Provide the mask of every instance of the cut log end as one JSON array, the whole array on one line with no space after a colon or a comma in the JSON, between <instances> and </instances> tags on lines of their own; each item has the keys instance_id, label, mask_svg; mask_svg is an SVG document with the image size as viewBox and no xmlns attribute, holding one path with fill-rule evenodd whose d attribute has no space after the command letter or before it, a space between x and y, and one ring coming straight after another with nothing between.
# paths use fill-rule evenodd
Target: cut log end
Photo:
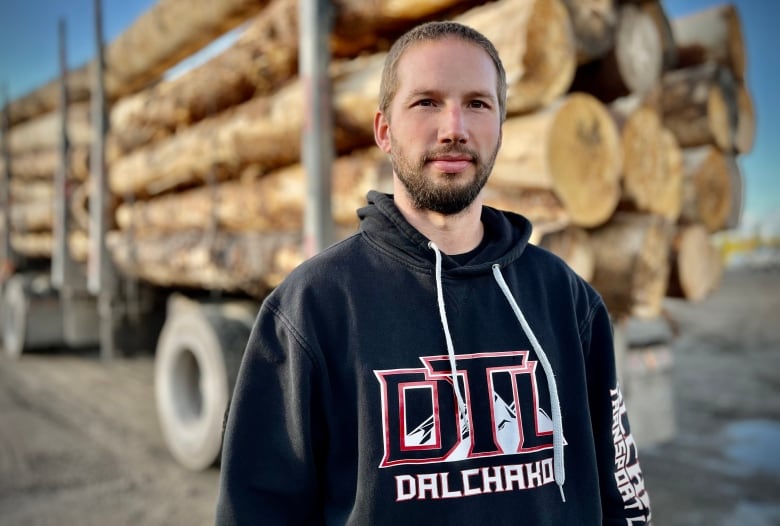
<instances>
[{"instance_id":1,"label":"cut log end","mask_svg":"<svg viewBox=\"0 0 780 526\"><path fill-rule=\"evenodd\" d=\"M619 212L606 224L589 232L596 260L593 285L601 293L610 312L617 317L635 316L641 318L652 318L660 314L668 283L669 267L670 226L663 218L649 214Z\"/></svg>"},{"instance_id":2,"label":"cut log end","mask_svg":"<svg viewBox=\"0 0 780 526\"><path fill-rule=\"evenodd\" d=\"M549 159L554 188L569 213L574 224L585 227L592 227L604 223L615 210L620 196L620 141L616 125L603 104L587 94L572 94L562 102L563 106L557 111L550 135L554 140L550 146Z\"/></svg>"},{"instance_id":3,"label":"cut log end","mask_svg":"<svg viewBox=\"0 0 780 526\"><path fill-rule=\"evenodd\" d=\"M720 254L712 243L706 228L700 224L680 227L675 235L670 253L670 277L667 293L669 297L681 298L693 302L702 300L719 285L722 276L723 264Z\"/></svg>"},{"instance_id":4,"label":"cut log end","mask_svg":"<svg viewBox=\"0 0 780 526\"><path fill-rule=\"evenodd\" d=\"M578 227L569 227L562 230L544 235L539 245L552 252L561 258L581 277L588 282L592 281L595 268L595 257L587 231Z\"/></svg>"}]
</instances>

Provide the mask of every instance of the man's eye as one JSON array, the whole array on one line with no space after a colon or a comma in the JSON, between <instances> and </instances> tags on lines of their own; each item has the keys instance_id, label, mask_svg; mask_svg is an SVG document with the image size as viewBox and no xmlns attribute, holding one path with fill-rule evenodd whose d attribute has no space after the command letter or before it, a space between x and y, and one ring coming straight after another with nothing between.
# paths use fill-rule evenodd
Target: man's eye
<instances>
[{"instance_id":1,"label":"man's eye","mask_svg":"<svg viewBox=\"0 0 780 526\"><path fill-rule=\"evenodd\" d=\"M419 100L416 104L417 106L430 107L434 106L434 104L432 100L428 99L424 99L423 100Z\"/></svg>"},{"instance_id":2,"label":"man's eye","mask_svg":"<svg viewBox=\"0 0 780 526\"><path fill-rule=\"evenodd\" d=\"M471 101L470 106L474 108L488 108L488 105L483 101L477 100L473 100L475 101Z\"/></svg>"}]
</instances>

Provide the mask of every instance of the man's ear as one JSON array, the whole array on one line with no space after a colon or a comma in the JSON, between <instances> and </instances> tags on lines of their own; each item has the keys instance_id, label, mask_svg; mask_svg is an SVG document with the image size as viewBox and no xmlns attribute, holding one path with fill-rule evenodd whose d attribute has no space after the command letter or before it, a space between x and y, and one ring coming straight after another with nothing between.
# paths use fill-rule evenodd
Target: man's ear
<instances>
[{"instance_id":1,"label":"man's ear","mask_svg":"<svg viewBox=\"0 0 780 526\"><path fill-rule=\"evenodd\" d=\"M390 133L389 122L383 112L377 111L375 115L373 127L374 127L374 135L377 146L384 152L388 154L390 153L391 149Z\"/></svg>"}]
</instances>

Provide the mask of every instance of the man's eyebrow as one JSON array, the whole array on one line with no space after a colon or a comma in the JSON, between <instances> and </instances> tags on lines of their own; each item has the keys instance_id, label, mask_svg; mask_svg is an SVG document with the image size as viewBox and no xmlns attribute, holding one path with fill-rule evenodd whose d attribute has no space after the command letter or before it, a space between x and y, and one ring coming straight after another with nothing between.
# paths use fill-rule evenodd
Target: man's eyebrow
<instances>
[{"instance_id":1,"label":"man's eyebrow","mask_svg":"<svg viewBox=\"0 0 780 526\"><path fill-rule=\"evenodd\" d=\"M441 91L434 89L419 89L411 92L405 97L405 101L408 102L414 99L423 98L436 98L441 96ZM468 100L477 99L486 99L496 103L498 97L492 92L477 90L467 92L463 97Z\"/></svg>"}]
</instances>

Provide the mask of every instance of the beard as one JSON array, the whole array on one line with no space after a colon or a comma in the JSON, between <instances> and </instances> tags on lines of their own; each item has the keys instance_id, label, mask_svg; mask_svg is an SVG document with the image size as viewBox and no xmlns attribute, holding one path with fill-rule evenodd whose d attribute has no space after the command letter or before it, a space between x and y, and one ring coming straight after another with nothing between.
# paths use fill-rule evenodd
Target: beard
<instances>
[{"instance_id":1,"label":"beard","mask_svg":"<svg viewBox=\"0 0 780 526\"><path fill-rule=\"evenodd\" d=\"M473 203L486 183L491 172L500 146L500 141L488 159L483 160L478 153L469 148L455 143L428 151L416 162L409 158L391 137L391 161L394 172L405 187L415 207L421 210L429 210L445 215L453 215L459 213ZM427 163L444 154L457 154L469 156L476 170L472 179L463 183L458 182L459 175L442 175L435 178L427 177L423 172ZM437 182L440 178L444 181Z\"/></svg>"}]
</instances>

